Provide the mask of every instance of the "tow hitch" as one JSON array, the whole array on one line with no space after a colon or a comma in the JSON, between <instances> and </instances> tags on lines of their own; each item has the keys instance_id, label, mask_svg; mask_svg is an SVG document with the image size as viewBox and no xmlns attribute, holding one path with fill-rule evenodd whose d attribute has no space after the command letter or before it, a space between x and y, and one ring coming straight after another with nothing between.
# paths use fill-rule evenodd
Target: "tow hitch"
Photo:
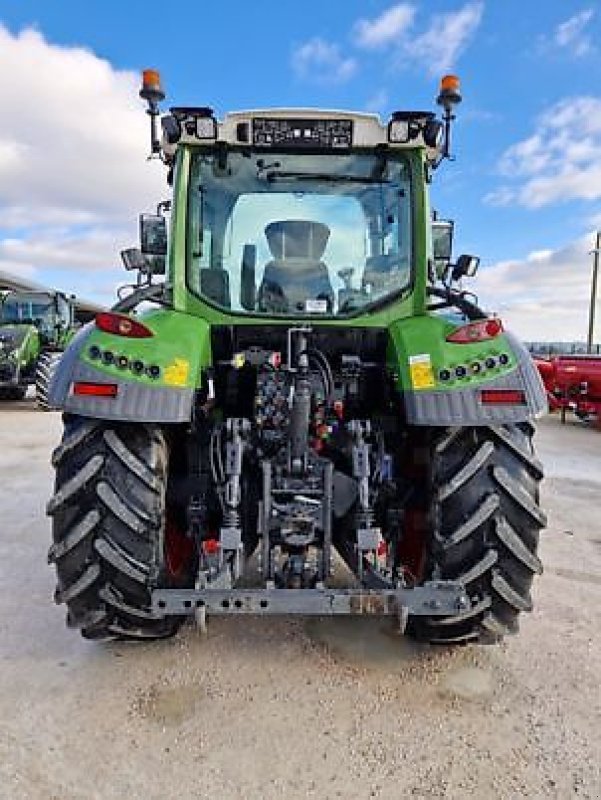
<instances>
[{"instance_id":1,"label":"tow hitch","mask_svg":"<svg viewBox=\"0 0 601 800\"><path fill-rule=\"evenodd\" d=\"M188 589L157 589L152 592L152 610L160 616L177 616L197 614L232 615L236 614L257 615L291 615L324 616L344 615L395 616L399 619L400 633L404 632L409 616L447 616L456 615L469 608L470 602L461 583L447 581L432 582L413 588L402 588L380 591L369 591L358 589Z\"/></svg>"}]
</instances>

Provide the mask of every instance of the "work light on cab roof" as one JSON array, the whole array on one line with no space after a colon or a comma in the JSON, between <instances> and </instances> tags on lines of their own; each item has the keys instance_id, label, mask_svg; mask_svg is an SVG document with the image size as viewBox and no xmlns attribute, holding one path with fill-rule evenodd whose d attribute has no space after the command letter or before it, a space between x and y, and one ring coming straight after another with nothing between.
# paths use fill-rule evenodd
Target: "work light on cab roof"
<instances>
[{"instance_id":1,"label":"work light on cab roof","mask_svg":"<svg viewBox=\"0 0 601 800\"><path fill-rule=\"evenodd\" d=\"M454 117L452 110L461 100L458 77L450 75L442 77L437 103L444 108L443 120L438 120L432 111L396 110L384 126L377 115L364 113L307 109L275 109L228 113L221 122L217 120L211 107L181 106L171 107L169 114L161 117L162 140L157 139L156 119L159 114L158 104L165 96L157 70L143 70L140 96L148 102L147 112L151 119L151 157L160 156L169 164L173 161L178 144L199 144L220 141L225 145L240 146L246 145L268 149L282 147L310 151L332 150L342 152L358 147L372 147L380 145L394 148L422 146L426 148L430 165L436 168L443 158L450 158L450 128Z\"/></svg>"}]
</instances>

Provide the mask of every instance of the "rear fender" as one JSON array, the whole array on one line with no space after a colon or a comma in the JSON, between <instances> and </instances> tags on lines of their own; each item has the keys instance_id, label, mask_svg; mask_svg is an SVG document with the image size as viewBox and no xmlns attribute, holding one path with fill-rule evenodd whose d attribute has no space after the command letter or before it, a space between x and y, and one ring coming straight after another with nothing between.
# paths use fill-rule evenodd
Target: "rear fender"
<instances>
[{"instance_id":1,"label":"rear fender","mask_svg":"<svg viewBox=\"0 0 601 800\"><path fill-rule=\"evenodd\" d=\"M529 353L516 337L506 331L486 341L463 344L447 342L445 337L461 324L440 316L426 315L396 322L391 326L388 353L388 366L394 377L396 387L403 400L407 422L414 425L435 426L485 425L522 422L546 413L547 409L546 393L538 371ZM487 405L482 402L483 389L518 389L524 393L524 402L516 405Z\"/></svg>"},{"instance_id":2,"label":"rear fender","mask_svg":"<svg viewBox=\"0 0 601 800\"><path fill-rule=\"evenodd\" d=\"M145 338L130 338L100 331L93 322L85 326L76 334L64 354L50 386L50 403L64 412L104 419L141 422L179 423L191 420L195 393L202 383L202 370L211 364L209 324L204 320L170 310L160 310L134 316L151 331L152 336ZM116 386L116 396L104 397L74 394L73 387L75 383L110 384Z\"/></svg>"}]
</instances>

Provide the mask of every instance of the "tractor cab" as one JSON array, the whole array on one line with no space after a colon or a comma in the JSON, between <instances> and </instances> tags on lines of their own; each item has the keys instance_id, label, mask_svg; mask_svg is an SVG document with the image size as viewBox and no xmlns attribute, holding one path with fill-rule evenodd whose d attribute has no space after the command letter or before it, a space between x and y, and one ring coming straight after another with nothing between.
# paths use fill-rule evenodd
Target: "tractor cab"
<instances>
[{"instance_id":1,"label":"tractor cab","mask_svg":"<svg viewBox=\"0 0 601 800\"><path fill-rule=\"evenodd\" d=\"M6 294L2 299L0 306L0 325L20 326L27 325L33 325L38 331L39 337L44 345L56 344L73 323L72 316L72 307L64 294L53 292L26 292L14 291Z\"/></svg>"},{"instance_id":2,"label":"tractor cab","mask_svg":"<svg viewBox=\"0 0 601 800\"><path fill-rule=\"evenodd\" d=\"M74 306L61 292L26 290L0 293L0 399L23 399L29 385L35 384L37 406L43 410L49 410L48 394L51 377L64 349L74 334Z\"/></svg>"},{"instance_id":3,"label":"tractor cab","mask_svg":"<svg viewBox=\"0 0 601 800\"><path fill-rule=\"evenodd\" d=\"M163 122L163 153L173 164L176 185L185 197L185 250L172 263L185 265L186 287L197 301L229 314L271 318L315 318L323 320L353 318L412 295L419 266L425 263L423 223L426 216L426 197L415 188L423 184L426 170L438 159L442 125L428 112L399 112L387 127L375 115L302 109L260 110L231 113L218 123L208 109L176 108Z\"/></svg>"},{"instance_id":4,"label":"tractor cab","mask_svg":"<svg viewBox=\"0 0 601 800\"><path fill-rule=\"evenodd\" d=\"M262 151L245 152L235 149L223 156L224 166L219 167L219 154L190 152L190 175L186 221L187 232L185 258L187 279L191 292L204 302L237 314L332 317L354 316L380 301L401 296L412 284L412 198L409 161L401 157L379 158L372 153L333 155L278 151L266 158Z\"/></svg>"}]
</instances>

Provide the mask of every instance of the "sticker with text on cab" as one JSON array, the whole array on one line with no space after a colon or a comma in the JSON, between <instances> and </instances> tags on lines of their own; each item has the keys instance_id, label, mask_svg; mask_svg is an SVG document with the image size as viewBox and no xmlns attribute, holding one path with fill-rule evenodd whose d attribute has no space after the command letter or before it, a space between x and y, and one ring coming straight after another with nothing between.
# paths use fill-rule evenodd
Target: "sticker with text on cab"
<instances>
[{"instance_id":1,"label":"sticker with text on cab","mask_svg":"<svg viewBox=\"0 0 601 800\"><path fill-rule=\"evenodd\" d=\"M418 389L435 388L435 383L430 354L417 354L409 357L409 366L411 382L414 389Z\"/></svg>"},{"instance_id":2,"label":"sticker with text on cab","mask_svg":"<svg viewBox=\"0 0 601 800\"><path fill-rule=\"evenodd\" d=\"M305 304L305 309L306 313L322 314L326 314L328 311L328 301L325 299L306 299Z\"/></svg>"}]
</instances>

